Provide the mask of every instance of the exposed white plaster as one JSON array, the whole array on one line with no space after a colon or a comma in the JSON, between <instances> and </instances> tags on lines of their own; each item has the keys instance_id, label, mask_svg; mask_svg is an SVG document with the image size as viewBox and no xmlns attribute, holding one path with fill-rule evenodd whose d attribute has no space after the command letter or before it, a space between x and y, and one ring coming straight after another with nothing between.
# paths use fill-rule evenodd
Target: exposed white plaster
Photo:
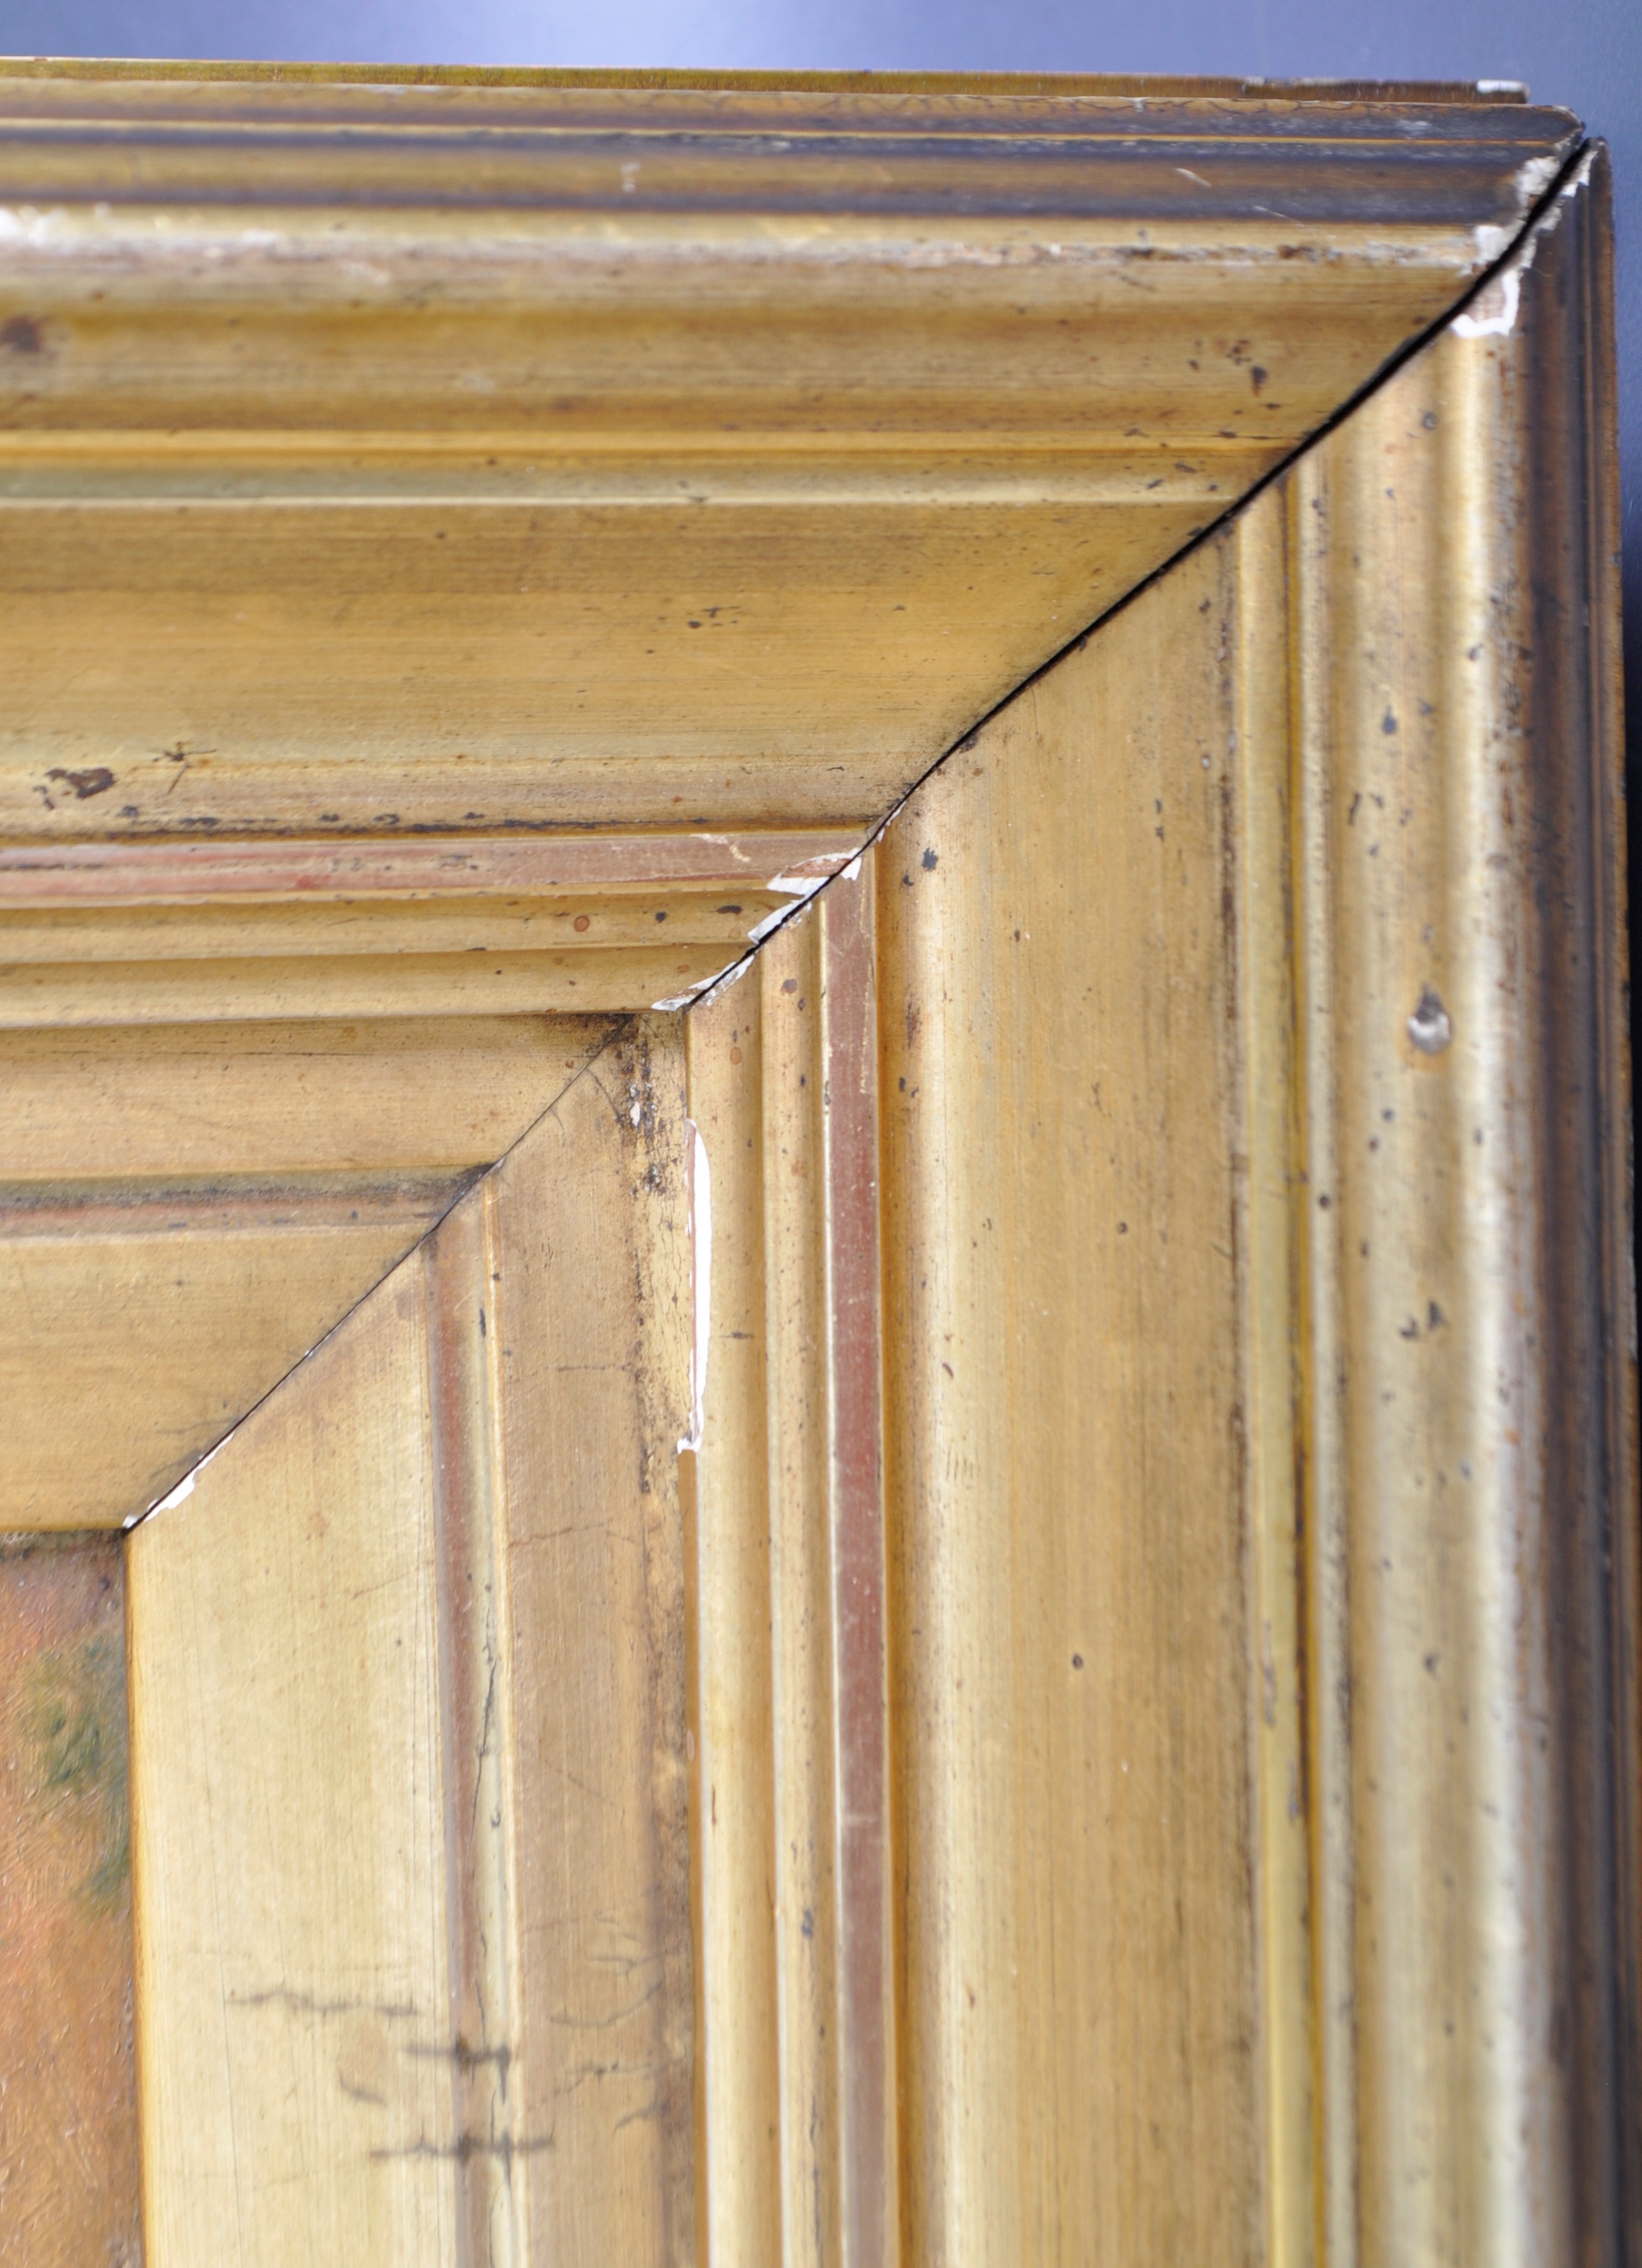
<instances>
[{"instance_id":1,"label":"exposed white plaster","mask_svg":"<svg viewBox=\"0 0 1642 2268\"><path fill-rule=\"evenodd\" d=\"M31 207L0 207L0 243L38 246L48 243L63 233L63 216L59 212L42 213Z\"/></svg>"},{"instance_id":2,"label":"exposed white plaster","mask_svg":"<svg viewBox=\"0 0 1642 2268\"><path fill-rule=\"evenodd\" d=\"M1509 335L1514 328L1520 310L1521 280L1534 264L1540 244L1560 225L1563 202L1577 195L1588 184L1594 158L1588 152L1564 185L1558 199L1525 238L1511 264L1486 284L1466 310L1454 318L1450 328L1457 336L1470 338ZM1555 179L1558 161L1548 157L1528 160L1517 173L1517 188L1525 211ZM1513 240L1513 231L1485 224L1473 232L1484 260L1498 258Z\"/></svg>"},{"instance_id":3,"label":"exposed white plaster","mask_svg":"<svg viewBox=\"0 0 1642 2268\"><path fill-rule=\"evenodd\" d=\"M129 1515L123 1525L129 1528L152 1513L175 1506L184 1501L193 1493L195 1484L195 1474L191 1469L169 1494L151 1505L146 1513Z\"/></svg>"},{"instance_id":4,"label":"exposed white plaster","mask_svg":"<svg viewBox=\"0 0 1642 2268\"><path fill-rule=\"evenodd\" d=\"M828 863L821 873L813 873L798 870L770 878L763 886L767 890L784 893L798 899L807 898L830 880L837 870L834 865Z\"/></svg>"},{"instance_id":5,"label":"exposed white plaster","mask_svg":"<svg viewBox=\"0 0 1642 2268\"><path fill-rule=\"evenodd\" d=\"M1552 153L1528 158L1518 169L1515 177L1515 185L1521 210L1526 213L1552 183L1564 161L1562 158Z\"/></svg>"},{"instance_id":6,"label":"exposed white plaster","mask_svg":"<svg viewBox=\"0 0 1642 2268\"><path fill-rule=\"evenodd\" d=\"M662 1006L683 1007L705 1005L741 980L757 965L757 956L749 950L717 976L702 984L694 995L688 996L674 1003L659 1005Z\"/></svg>"},{"instance_id":7,"label":"exposed white plaster","mask_svg":"<svg viewBox=\"0 0 1642 2268\"><path fill-rule=\"evenodd\" d=\"M1509 335L1514 328L1519 310L1521 275L1531 261L1531 247L1528 255L1490 281L1466 311L1454 318L1451 328L1455 335L1469 338Z\"/></svg>"},{"instance_id":8,"label":"exposed white plaster","mask_svg":"<svg viewBox=\"0 0 1642 2268\"><path fill-rule=\"evenodd\" d=\"M833 869L814 877L796 873L775 877L763 886L769 891L785 893L794 901L793 904L777 908L760 919L747 932L750 943L756 946L787 919L797 907L815 895L833 876Z\"/></svg>"},{"instance_id":9,"label":"exposed white plaster","mask_svg":"<svg viewBox=\"0 0 1642 2268\"><path fill-rule=\"evenodd\" d=\"M129 1516L122 1524L123 1528L129 1529L156 1513L171 1508L185 1501L194 1491L197 1478L233 1437L234 1428L211 1448L183 1477L168 1494L152 1503L143 1511Z\"/></svg>"},{"instance_id":10,"label":"exposed white plaster","mask_svg":"<svg viewBox=\"0 0 1642 2268\"><path fill-rule=\"evenodd\" d=\"M793 902L775 908L755 923L747 933L750 946L757 946L797 909L832 880L838 870L836 855L823 855L792 871L772 877L761 886L764 890L786 895ZM736 963L710 978L700 980L684 993L652 1004L655 1012L673 1012L691 1005L707 993L741 973L746 962L740 959ZM747 853L726 836L705 836L696 838L724 844L746 864Z\"/></svg>"},{"instance_id":11,"label":"exposed white plaster","mask_svg":"<svg viewBox=\"0 0 1642 2268\"><path fill-rule=\"evenodd\" d=\"M1491 266L1505 254L1517 237L1517 225L1486 223L1475 225L1471 232L1476 249L1478 267Z\"/></svg>"},{"instance_id":12,"label":"exposed white plaster","mask_svg":"<svg viewBox=\"0 0 1642 2268\"><path fill-rule=\"evenodd\" d=\"M1563 160L1552 154L1527 159L1517 170L1513 181L1518 215L1516 221L1506 224L1480 223L1471 229L1479 266L1488 267L1503 257L1517 240L1522 220L1553 181ZM1536 231L1521 245L1521 265L1525 268L1532 264Z\"/></svg>"}]
</instances>

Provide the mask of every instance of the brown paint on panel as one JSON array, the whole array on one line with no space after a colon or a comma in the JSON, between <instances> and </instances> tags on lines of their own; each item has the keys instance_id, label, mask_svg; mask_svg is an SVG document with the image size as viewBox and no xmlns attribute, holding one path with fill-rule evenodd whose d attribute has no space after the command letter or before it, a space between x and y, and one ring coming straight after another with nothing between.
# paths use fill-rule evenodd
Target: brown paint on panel
<instances>
[{"instance_id":1,"label":"brown paint on panel","mask_svg":"<svg viewBox=\"0 0 1642 2268\"><path fill-rule=\"evenodd\" d=\"M137 2135L133 2034L123 1572L119 1540L106 1536L0 1537L0 2262L13 2268L135 2268L140 2256Z\"/></svg>"}]
</instances>

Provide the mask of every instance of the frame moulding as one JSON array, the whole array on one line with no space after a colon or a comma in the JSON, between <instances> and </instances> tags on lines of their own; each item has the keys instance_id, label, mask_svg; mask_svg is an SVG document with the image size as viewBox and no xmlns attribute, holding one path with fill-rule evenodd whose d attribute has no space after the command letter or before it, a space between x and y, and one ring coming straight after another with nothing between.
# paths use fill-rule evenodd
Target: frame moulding
<instances>
[{"instance_id":1,"label":"frame moulding","mask_svg":"<svg viewBox=\"0 0 1642 2268\"><path fill-rule=\"evenodd\" d=\"M12 1461L26 1527L139 1513L254 1403L275 1428L328 1364L431 1315L443 1756L472 1817L449 1850L448 1991L461 2016L448 2177L469 2233L557 2213L598 2153L510 2181L476 2125L514 2116L483 2011L504 2003L516 1795L480 1814L552 1712L520 1703L531 1649L451 1604L475 1568L508 1595L506 1492L558 1466L468 1327L502 1231L546 1254L549 1121L608 1048L682 1049L630 1083L618 1203L644 1332L683 1344L674 1167L696 1131L696 1410L681 1458L682 1591L646 1595L647 1716L615 1727L669 1822L688 1754L695 1979L682 1984L676 1835L658 1827L657 2198L621 2197L659 2257L799 2264L1122 2257L1384 2268L1415 2257L1620 2263L1638 2239L1637 1561L1605 165L1562 115L1518 105L799 87L52 77L19 70L0 86L0 509L11 530L0 658L0 1034L14 1096L1 1243L66 1329L153 1340L117 1460L70 1503L49 1440ZM256 1285L274 1282L221 1409L166 1401ZM682 1384L668 1373L629 1463L672 1460ZM163 1506L136 1536L153 1598L175 1595ZM148 1734L153 1815L183 1785ZM109 1366L62 1388L83 1432ZM154 1317L187 1312L218 1299L179 1353Z\"/></svg>"}]
</instances>

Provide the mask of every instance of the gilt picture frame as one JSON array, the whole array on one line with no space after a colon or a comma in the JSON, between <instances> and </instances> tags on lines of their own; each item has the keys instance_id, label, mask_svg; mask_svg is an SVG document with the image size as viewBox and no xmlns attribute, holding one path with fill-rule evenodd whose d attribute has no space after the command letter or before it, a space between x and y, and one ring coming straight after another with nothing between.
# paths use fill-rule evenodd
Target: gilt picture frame
<instances>
[{"instance_id":1,"label":"gilt picture frame","mask_svg":"<svg viewBox=\"0 0 1642 2268\"><path fill-rule=\"evenodd\" d=\"M24 2259L477 2261L1624 2261L1638 2244L1635 1403L1607 159L1569 117L1481 89L10 64L0 85L0 977L8 1550L51 1675L116 1535L129 1712L129 1883L62 1856L126 1802L114 1725L53 1780L33 1685L13 1709L11 1953L63 1981L18 1999L1 2111ZM66 2131L97 2173L64 2207Z\"/></svg>"}]
</instances>

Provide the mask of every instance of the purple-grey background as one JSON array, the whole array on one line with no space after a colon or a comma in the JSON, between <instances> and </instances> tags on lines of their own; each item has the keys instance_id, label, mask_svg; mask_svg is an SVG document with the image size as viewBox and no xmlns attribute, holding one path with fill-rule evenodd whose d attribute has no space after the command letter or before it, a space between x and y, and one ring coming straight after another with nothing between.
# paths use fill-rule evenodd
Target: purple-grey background
<instances>
[{"instance_id":1,"label":"purple-grey background","mask_svg":"<svg viewBox=\"0 0 1642 2268\"><path fill-rule=\"evenodd\" d=\"M941 70L1040 70L1316 77L1522 79L1535 99L1569 107L1613 147L1618 198L1620 354L1632 802L1642 808L1642 0L836 0L826 10L796 0L0 0L0 53L525 65Z\"/></svg>"}]
</instances>

